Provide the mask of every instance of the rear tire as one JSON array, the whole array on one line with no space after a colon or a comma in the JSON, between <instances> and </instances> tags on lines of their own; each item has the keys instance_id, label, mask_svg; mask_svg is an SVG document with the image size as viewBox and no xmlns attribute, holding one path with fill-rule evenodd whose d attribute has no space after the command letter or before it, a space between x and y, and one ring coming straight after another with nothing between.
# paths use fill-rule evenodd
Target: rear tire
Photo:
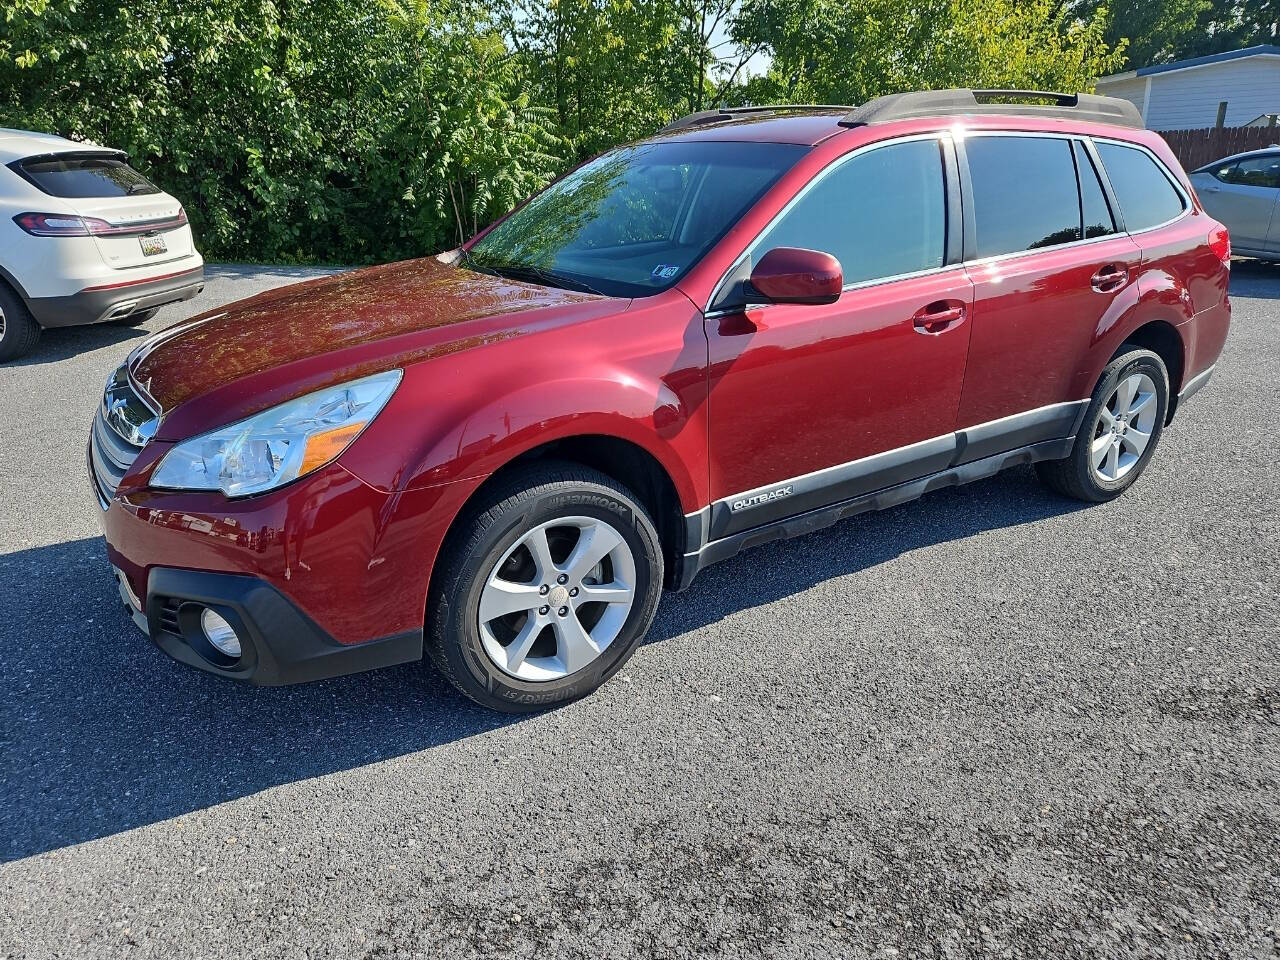
<instances>
[{"instance_id":1,"label":"rear tire","mask_svg":"<svg viewBox=\"0 0 1280 960\"><path fill-rule=\"evenodd\" d=\"M655 615L663 581L663 553L652 519L631 491L597 470L568 463L548 462L532 465L500 485L462 517L448 537L433 578L426 619L426 651L441 672L464 694L487 708L516 714L558 706L589 694L620 669L643 638Z\"/></svg>"},{"instance_id":2,"label":"rear tire","mask_svg":"<svg viewBox=\"0 0 1280 960\"><path fill-rule=\"evenodd\" d=\"M41 328L31 315L22 299L0 280L0 362L16 359L31 351L39 340Z\"/></svg>"},{"instance_id":3,"label":"rear tire","mask_svg":"<svg viewBox=\"0 0 1280 960\"><path fill-rule=\"evenodd\" d=\"M1152 351L1127 346L1104 370L1087 409L1070 456L1066 459L1036 463L1037 473L1045 484L1060 494L1087 502L1098 503L1115 499L1133 485L1153 455L1163 430L1169 402L1169 380L1166 368L1160 357Z\"/></svg>"}]
</instances>

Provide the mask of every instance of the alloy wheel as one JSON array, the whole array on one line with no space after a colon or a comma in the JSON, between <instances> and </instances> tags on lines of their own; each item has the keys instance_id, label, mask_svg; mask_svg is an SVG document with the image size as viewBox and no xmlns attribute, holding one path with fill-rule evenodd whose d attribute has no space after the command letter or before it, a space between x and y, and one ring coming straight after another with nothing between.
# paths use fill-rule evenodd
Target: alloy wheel
<instances>
[{"instance_id":1,"label":"alloy wheel","mask_svg":"<svg viewBox=\"0 0 1280 960\"><path fill-rule=\"evenodd\" d=\"M526 532L507 550L490 571L480 594L478 615L480 635L486 653L501 671L525 681L551 681L577 673L600 657L624 627L635 599L636 565L632 550L620 532L607 522L593 517L575 516L548 521Z\"/></svg>"},{"instance_id":2,"label":"alloy wheel","mask_svg":"<svg viewBox=\"0 0 1280 960\"><path fill-rule=\"evenodd\" d=\"M1132 373L1120 380L1112 394L1100 410L1090 450L1091 468L1101 480L1113 483L1125 477L1137 464L1152 439L1158 408L1156 385L1150 376L1144 373Z\"/></svg>"}]
</instances>

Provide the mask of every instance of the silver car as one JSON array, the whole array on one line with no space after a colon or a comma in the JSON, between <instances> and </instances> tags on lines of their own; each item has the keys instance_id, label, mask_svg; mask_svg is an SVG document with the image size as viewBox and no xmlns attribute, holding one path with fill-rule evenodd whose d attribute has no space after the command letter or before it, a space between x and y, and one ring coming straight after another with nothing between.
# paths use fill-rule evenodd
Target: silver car
<instances>
[{"instance_id":1,"label":"silver car","mask_svg":"<svg viewBox=\"0 0 1280 960\"><path fill-rule=\"evenodd\" d=\"M1280 216L1276 216L1277 205L1280 200L1280 146L1231 156L1196 170L1190 178L1203 205L1209 214L1228 227L1233 253L1271 260L1280 260Z\"/></svg>"}]
</instances>

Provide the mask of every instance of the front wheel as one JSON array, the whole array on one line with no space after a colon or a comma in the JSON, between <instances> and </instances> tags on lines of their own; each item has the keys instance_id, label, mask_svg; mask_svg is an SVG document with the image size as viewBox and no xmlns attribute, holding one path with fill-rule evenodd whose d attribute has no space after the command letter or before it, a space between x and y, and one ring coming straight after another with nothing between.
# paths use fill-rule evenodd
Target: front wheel
<instances>
[{"instance_id":1,"label":"front wheel","mask_svg":"<svg viewBox=\"0 0 1280 960\"><path fill-rule=\"evenodd\" d=\"M1071 455L1066 459L1036 463L1037 472L1045 483L1059 493L1088 502L1104 502L1120 496L1135 482L1151 458L1162 433L1168 407L1169 379L1165 365L1158 355L1149 350L1134 348L1125 351L1110 362L1103 372L1082 422Z\"/></svg>"},{"instance_id":2,"label":"front wheel","mask_svg":"<svg viewBox=\"0 0 1280 960\"><path fill-rule=\"evenodd\" d=\"M663 580L663 556L654 524L633 493L600 472L573 464L547 463L530 468L505 483L465 516L444 547L428 607L426 648L433 661L458 689L484 706L508 712L527 712L567 702L591 693L621 667L640 641L654 618Z\"/></svg>"}]
</instances>

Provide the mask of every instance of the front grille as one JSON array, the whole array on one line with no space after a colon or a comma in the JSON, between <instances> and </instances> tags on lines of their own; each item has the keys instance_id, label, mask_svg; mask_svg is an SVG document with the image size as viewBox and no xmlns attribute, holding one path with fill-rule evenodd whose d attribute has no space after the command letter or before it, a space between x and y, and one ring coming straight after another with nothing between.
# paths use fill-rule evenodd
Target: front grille
<instances>
[{"instance_id":1,"label":"front grille","mask_svg":"<svg viewBox=\"0 0 1280 960\"><path fill-rule=\"evenodd\" d=\"M95 414L89 442L89 466L101 506L106 509L121 480L155 430L159 417L147 401L130 383L126 368L122 366L116 370L108 380L102 401Z\"/></svg>"}]
</instances>

